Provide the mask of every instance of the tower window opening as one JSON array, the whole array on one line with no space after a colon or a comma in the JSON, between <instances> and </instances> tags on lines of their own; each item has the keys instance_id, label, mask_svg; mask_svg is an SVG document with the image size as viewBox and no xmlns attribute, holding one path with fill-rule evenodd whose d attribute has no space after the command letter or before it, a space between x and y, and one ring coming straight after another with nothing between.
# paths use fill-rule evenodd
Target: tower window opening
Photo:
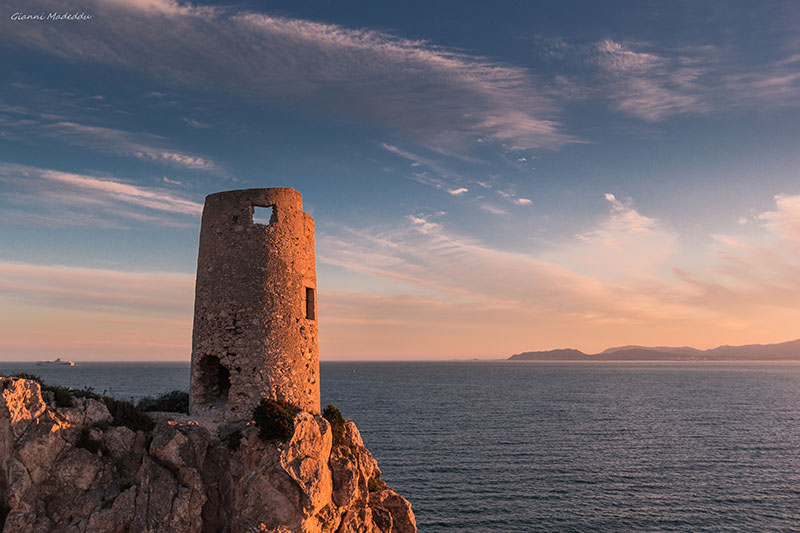
<instances>
[{"instance_id":1,"label":"tower window opening","mask_svg":"<svg viewBox=\"0 0 800 533\"><path fill-rule=\"evenodd\" d=\"M262 206L253 205L253 211L252 222L253 224L270 225L277 221L277 217L274 205Z\"/></svg>"},{"instance_id":2,"label":"tower window opening","mask_svg":"<svg viewBox=\"0 0 800 533\"><path fill-rule=\"evenodd\" d=\"M315 290L312 288L306 288L305 301L306 315L306 319L315 320Z\"/></svg>"}]
</instances>

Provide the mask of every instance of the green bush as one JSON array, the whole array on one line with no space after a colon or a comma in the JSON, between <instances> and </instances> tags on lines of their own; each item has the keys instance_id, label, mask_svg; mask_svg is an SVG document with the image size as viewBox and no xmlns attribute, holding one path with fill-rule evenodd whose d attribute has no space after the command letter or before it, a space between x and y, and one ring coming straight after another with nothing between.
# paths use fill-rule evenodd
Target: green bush
<instances>
[{"instance_id":1,"label":"green bush","mask_svg":"<svg viewBox=\"0 0 800 533\"><path fill-rule=\"evenodd\" d=\"M381 480L376 476L374 476L369 479L368 484L368 492L377 492L386 489L387 487L386 483Z\"/></svg>"},{"instance_id":2,"label":"green bush","mask_svg":"<svg viewBox=\"0 0 800 533\"><path fill-rule=\"evenodd\" d=\"M138 409L130 402L107 397L102 397L104 403L113 417L112 426L124 426L134 431L141 430L147 432L153 429L155 425L153 421L143 412Z\"/></svg>"},{"instance_id":3,"label":"green bush","mask_svg":"<svg viewBox=\"0 0 800 533\"><path fill-rule=\"evenodd\" d=\"M42 379L37 375L21 372L19 373L12 374L8 377L23 379L31 380L36 382L42 384Z\"/></svg>"},{"instance_id":4,"label":"green bush","mask_svg":"<svg viewBox=\"0 0 800 533\"><path fill-rule=\"evenodd\" d=\"M86 398L101 401L105 397L99 394L95 393L93 387L87 387L83 389L75 390L70 389L71 394L75 397Z\"/></svg>"},{"instance_id":5,"label":"green bush","mask_svg":"<svg viewBox=\"0 0 800 533\"><path fill-rule=\"evenodd\" d=\"M344 426L345 420L339 410L331 404L328 404L323 411L322 415L331 425L334 444L338 444L343 440L344 432Z\"/></svg>"},{"instance_id":6,"label":"green bush","mask_svg":"<svg viewBox=\"0 0 800 533\"><path fill-rule=\"evenodd\" d=\"M75 407L71 393L71 389L63 386L54 386L42 384L42 391L49 391L53 393L56 405L59 408L68 408Z\"/></svg>"},{"instance_id":7,"label":"green bush","mask_svg":"<svg viewBox=\"0 0 800 533\"><path fill-rule=\"evenodd\" d=\"M184 413L189 414L189 393L184 391L174 390L156 398L148 397L144 397L136 404L136 408L145 412L160 411L165 412Z\"/></svg>"},{"instance_id":8,"label":"green bush","mask_svg":"<svg viewBox=\"0 0 800 533\"><path fill-rule=\"evenodd\" d=\"M285 441L291 437L294 431L294 415L301 410L293 405L283 402L273 400L265 399L254 410L253 415L253 419L259 429L259 436L263 441L274 440Z\"/></svg>"}]
</instances>

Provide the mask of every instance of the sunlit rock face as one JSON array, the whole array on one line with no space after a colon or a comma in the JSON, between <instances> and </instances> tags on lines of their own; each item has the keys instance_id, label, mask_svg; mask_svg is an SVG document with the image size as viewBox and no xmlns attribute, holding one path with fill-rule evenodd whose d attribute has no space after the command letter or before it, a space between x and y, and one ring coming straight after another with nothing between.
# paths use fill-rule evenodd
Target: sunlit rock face
<instances>
[{"instance_id":1,"label":"sunlit rock face","mask_svg":"<svg viewBox=\"0 0 800 533\"><path fill-rule=\"evenodd\" d=\"M407 533L416 531L415 519L409 503L380 480L380 469L369 451L365 448L355 425L348 420L336 439L327 419L304 410L294 415L294 433L284 442L262 440L255 424L232 426L210 418L168 413L153 414L148 428L131 429L110 413L104 402L89 398L72 398L73 407L59 408L34 380L0 377L0 502L3 506L5 532L229 532L310 533L314 532Z\"/></svg>"}]
</instances>

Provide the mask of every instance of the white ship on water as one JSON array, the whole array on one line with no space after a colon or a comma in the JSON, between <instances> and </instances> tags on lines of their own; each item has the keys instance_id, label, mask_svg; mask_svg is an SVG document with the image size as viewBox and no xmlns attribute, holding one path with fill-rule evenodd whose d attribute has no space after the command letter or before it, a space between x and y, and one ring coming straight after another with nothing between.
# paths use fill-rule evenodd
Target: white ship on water
<instances>
[{"instance_id":1,"label":"white ship on water","mask_svg":"<svg viewBox=\"0 0 800 533\"><path fill-rule=\"evenodd\" d=\"M60 358L51 361L43 360L37 362L37 365L43 366L47 365L48 366L75 366L75 362L70 360L63 360Z\"/></svg>"}]
</instances>

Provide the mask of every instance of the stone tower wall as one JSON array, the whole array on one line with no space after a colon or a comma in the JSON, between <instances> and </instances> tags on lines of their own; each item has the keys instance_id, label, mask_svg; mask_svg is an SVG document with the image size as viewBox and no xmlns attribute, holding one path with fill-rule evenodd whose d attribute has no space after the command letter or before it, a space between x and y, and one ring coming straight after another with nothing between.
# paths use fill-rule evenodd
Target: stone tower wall
<instances>
[{"instance_id":1,"label":"stone tower wall","mask_svg":"<svg viewBox=\"0 0 800 533\"><path fill-rule=\"evenodd\" d=\"M229 191L208 195L203 212L198 259L191 368L190 409L193 414L216 413L226 420L247 420L262 399L269 398L288 402L312 413L320 413L320 399L316 304L316 285L314 223L311 216L302 211L302 195L290 188L270 188ZM272 216L268 225L253 222L253 206L272 207Z\"/></svg>"}]
</instances>

